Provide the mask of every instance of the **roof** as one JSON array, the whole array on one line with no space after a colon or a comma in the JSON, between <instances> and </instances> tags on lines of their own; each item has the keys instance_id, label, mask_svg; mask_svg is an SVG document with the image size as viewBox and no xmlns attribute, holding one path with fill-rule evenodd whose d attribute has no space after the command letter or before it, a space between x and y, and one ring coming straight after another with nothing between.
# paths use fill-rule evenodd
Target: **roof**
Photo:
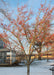
<instances>
[{"instance_id":1,"label":"roof","mask_svg":"<svg viewBox=\"0 0 54 75\"><path fill-rule=\"evenodd\" d=\"M0 52L3 51L11 51L7 48L0 48Z\"/></svg>"},{"instance_id":2,"label":"roof","mask_svg":"<svg viewBox=\"0 0 54 75\"><path fill-rule=\"evenodd\" d=\"M10 49L6 48L0 48L0 52L7 52L5 51L9 52L10 50ZM15 52L16 54L16 51L15 50L11 50L12 51L10 52Z\"/></svg>"}]
</instances>

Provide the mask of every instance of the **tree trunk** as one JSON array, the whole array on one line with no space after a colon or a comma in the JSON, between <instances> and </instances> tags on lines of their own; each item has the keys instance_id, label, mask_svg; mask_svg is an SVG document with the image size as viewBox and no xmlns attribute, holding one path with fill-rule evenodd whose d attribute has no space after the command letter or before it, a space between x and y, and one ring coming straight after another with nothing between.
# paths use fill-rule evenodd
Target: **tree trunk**
<instances>
[{"instance_id":1,"label":"tree trunk","mask_svg":"<svg viewBox=\"0 0 54 75\"><path fill-rule=\"evenodd\" d=\"M47 55L47 63L48 61L48 53Z\"/></svg>"},{"instance_id":2,"label":"tree trunk","mask_svg":"<svg viewBox=\"0 0 54 75\"><path fill-rule=\"evenodd\" d=\"M48 61L48 45L47 47L47 63Z\"/></svg>"},{"instance_id":3,"label":"tree trunk","mask_svg":"<svg viewBox=\"0 0 54 75\"><path fill-rule=\"evenodd\" d=\"M31 65L27 64L27 75L30 75L30 66Z\"/></svg>"},{"instance_id":4,"label":"tree trunk","mask_svg":"<svg viewBox=\"0 0 54 75\"><path fill-rule=\"evenodd\" d=\"M27 65L26 63L27 69L27 75L30 75L30 64L31 56L29 54L27 57L26 55Z\"/></svg>"},{"instance_id":5,"label":"tree trunk","mask_svg":"<svg viewBox=\"0 0 54 75\"><path fill-rule=\"evenodd\" d=\"M41 60L41 53L38 53L38 60Z\"/></svg>"},{"instance_id":6,"label":"tree trunk","mask_svg":"<svg viewBox=\"0 0 54 75\"><path fill-rule=\"evenodd\" d=\"M38 53L38 60L41 60L41 46L40 44L40 49Z\"/></svg>"}]
</instances>

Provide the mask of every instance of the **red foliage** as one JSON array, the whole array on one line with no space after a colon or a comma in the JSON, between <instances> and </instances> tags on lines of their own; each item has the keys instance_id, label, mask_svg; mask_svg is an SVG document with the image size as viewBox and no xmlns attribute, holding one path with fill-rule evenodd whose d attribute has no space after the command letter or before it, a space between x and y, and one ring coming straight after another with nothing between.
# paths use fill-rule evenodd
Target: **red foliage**
<instances>
[{"instance_id":1,"label":"red foliage","mask_svg":"<svg viewBox=\"0 0 54 75\"><path fill-rule=\"evenodd\" d=\"M30 36L29 38L31 41L32 37L32 36Z\"/></svg>"},{"instance_id":2,"label":"red foliage","mask_svg":"<svg viewBox=\"0 0 54 75\"><path fill-rule=\"evenodd\" d=\"M0 24L3 25L3 23Z\"/></svg>"},{"instance_id":3,"label":"red foliage","mask_svg":"<svg viewBox=\"0 0 54 75\"><path fill-rule=\"evenodd\" d=\"M10 22L13 23L13 21Z\"/></svg>"},{"instance_id":4,"label":"red foliage","mask_svg":"<svg viewBox=\"0 0 54 75\"><path fill-rule=\"evenodd\" d=\"M34 45L35 44L34 42L36 42L38 45L41 45L39 43L48 43L51 44L51 43L49 43L50 40L54 40L54 34L51 35L51 34L49 34L49 30L51 25L50 25L50 20L52 20L52 18L53 16L52 16L53 15L52 13L54 9L54 7L52 9L49 9L49 7L46 7L44 6L44 4L41 4L40 12L37 13L36 19L34 20L33 19L30 19L32 17L33 18L33 16L30 15L34 13L32 11L29 11L27 10L27 11L23 11L25 7L26 8L26 5L19 8L17 8L18 12L17 18L14 19L13 20L11 20L11 17L9 17L10 15L8 15L8 16L11 21L10 21L10 24L9 25L4 25L5 28L3 28L9 30L11 34L12 33L13 36L13 33L16 34L14 35L17 38L17 40L19 39L21 43L21 40L23 40L23 39L20 39L21 37L20 37L20 34L21 36L25 36L27 40L28 39L29 41L27 41L30 44L29 42L34 41L33 43L34 43L34 44L31 45ZM8 35L6 34L6 32L2 35L1 33L0 36L2 38L2 37L5 38L6 37L8 38ZM21 48L24 49L24 47L20 45ZM8 41L7 41L8 39L6 39L6 43L8 43ZM31 21L33 20L33 22L34 22L33 25ZM18 43L17 41L14 41L18 45L17 43ZM13 27L11 25L15 25ZM41 15L44 17L41 17ZM3 25L3 23L0 24ZM16 29L14 27L16 27ZM43 13L43 16L42 13ZM34 23L36 23L34 24ZM12 24L10 25L10 24ZM25 34L25 33L27 33ZM29 37L27 38L27 37ZM33 40L33 39L35 39ZM45 7L45 8L44 8ZM12 23L13 23L13 24ZM14 31L14 32L13 32ZM16 35L16 36L15 35ZM15 40L15 39L14 39ZM35 41L34 41L35 40Z\"/></svg>"},{"instance_id":5,"label":"red foliage","mask_svg":"<svg viewBox=\"0 0 54 75\"><path fill-rule=\"evenodd\" d=\"M24 47L22 46L21 47L24 51Z\"/></svg>"},{"instance_id":6,"label":"red foliage","mask_svg":"<svg viewBox=\"0 0 54 75\"><path fill-rule=\"evenodd\" d=\"M17 25L16 21L14 24L15 25Z\"/></svg>"},{"instance_id":7,"label":"red foliage","mask_svg":"<svg viewBox=\"0 0 54 75\"><path fill-rule=\"evenodd\" d=\"M22 21L23 20L19 21L19 24L22 25Z\"/></svg>"},{"instance_id":8,"label":"red foliage","mask_svg":"<svg viewBox=\"0 0 54 75\"><path fill-rule=\"evenodd\" d=\"M43 4L41 4L41 8L43 8Z\"/></svg>"},{"instance_id":9,"label":"red foliage","mask_svg":"<svg viewBox=\"0 0 54 75\"><path fill-rule=\"evenodd\" d=\"M3 38L3 36L4 35L0 34L0 38Z\"/></svg>"},{"instance_id":10,"label":"red foliage","mask_svg":"<svg viewBox=\"0 0 54 75\"><path fill-rule=\"evenodd\" d=\"M22 33L22 35L26 35L28 34Z\"/></svg>"},{"instance_id":11,"label":"red foliage","mask_svg":"<svg viewBox=\"0 0 54 75\"><path fill-rule=\"evenodd\" d=\"M5 34L4 37L7 37L9 35Z\"/></svg>"}]
</instances>

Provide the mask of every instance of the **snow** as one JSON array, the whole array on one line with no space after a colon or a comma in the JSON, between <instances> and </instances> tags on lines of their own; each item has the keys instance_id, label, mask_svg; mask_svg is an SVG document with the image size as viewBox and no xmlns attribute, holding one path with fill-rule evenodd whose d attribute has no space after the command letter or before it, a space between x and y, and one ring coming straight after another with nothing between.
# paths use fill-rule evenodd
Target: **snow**
<instances>
[{"instance_id":1,"label":"snow","mask_svg":"<svg viewBox=\"0 0 54 75\"><path fill-rule=\"evenodd\" d=\"M35 61L31 64L30 69L30 75L52 75L52 71L48 70L53 67L50 65L54 64L54 60L49 60L49 62L45 61L47 60L43 60L41 61ZM27 75L27 67L25 66L18 66L14 67L0 67L0 75Z\"/></svg>"}]
</instances>

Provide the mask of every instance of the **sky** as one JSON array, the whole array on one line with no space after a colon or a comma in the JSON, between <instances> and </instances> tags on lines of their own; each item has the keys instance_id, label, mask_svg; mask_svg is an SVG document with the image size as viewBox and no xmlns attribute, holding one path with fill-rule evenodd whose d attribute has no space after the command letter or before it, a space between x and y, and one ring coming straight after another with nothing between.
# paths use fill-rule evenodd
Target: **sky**
<instances>
[{"instance_id":1,"label":"sky","mask_svg":"<svg viewBox=\"0 0 54 75\"><path fill-rule=\"evenodd\" d=\"M34 12L35 14L38 10L39 7L40 9L40 5L41 1L42 1L43 4L45 1L45 0L5 0L4 1L9 4L10 8L10 10L15 9L13 10L17 9L17 5L20 6L24 5L24 4L28 6L28 8L31 8ZM51 5L53 6L54 4L54 0L46 0L47 1L47 5L49 2L50 1L51 1ZM0 9L2 7L1 4L2 6L2 2L0 5ZM1 3L1 0L0 1ZM4 6L3 7L4 9ZM6 22L6 21L5 20L5 22ZM54 22L54 21L53 20L53 22ZM54 27L53 28L54 30Z\"/></svg>"},{"instance_id":2,"label":"sky","mask_svg":"<svg viewBox=\"0 0 54 75\"><path fill-rule=\"evenodd\" d=\"M17 9L17 6L27 5L27 7L32 9L34 12L35 14L37 12L40 7L40 4L45 2L46 1L44 0L4 0L5 2L9 4L10 10L15 9L13 10ZM49 2L50 1L51 1L50 4L51 2L51 6L53 6L54 4L54 0L50 0L46 0L47 4L46 2L46 6ZM2 5L1 3L0 7L1 9L1 5ZM1 1L2 0L0 0L0 1ZM4 6L3 7L4 9Z\"/></svg>"},{"instance_id":3,"label":"sky","mask_svg":"<svg viewBox=\"0 0 54 75\"><path fill-rule=\"evenodd\" d=\"M3 0L8 3L10 7L10 10L14 9L13 10L17 9L17 6L27 5L27 7L32 9L34 11L35 15L40 7L40 4L45 2L45 0ZM53 6L54 4L54 0L47 0L46 1L46 5L48 5L49 1L50 1L51 6Z\"/></svg>"},{"instance_id":4,"label":"sky","mask_svg":"<svg viewBox=\"0 0 54 75\"><path fill-rule=\"evenodd\" d=\"M14 11L17 7L17 5L20 6L24 5L24 4L28 6L28 8L30 8L35 12L39 11L38 10L39 7L40 9L40 6L41 0L4 0L5 2L9 4L10 8L10 10L14 9ZM52 0L51 3L52 7L54 4L54 0ZM42 0L42 3L46 2L44 1L46 0ZM50 0L47 0L47 4L48 4ZM0 0L0 1L1 1L2 0ZM53 20L53 22L54 22L54 21ZM53 28L54 30L54 27Z\"/></svg>"},{"instance_id":5,"label":"sky","mask_svg":"<svg viewBox=\"0 0 54 75\"><path fill-rule=\"evenodd\" d=\"M9 3L11 7L15 8L16 6L17 8L17 4L22 5L23 4L27 4L28 6L33 8L33 9L37 8L36 9L40 7L40 5L41 1L42 1L43 4L45 1L45 0L4 0L5 1ZM54 5L54 0L51 0L51 5ZM46 0L47 1L47 5L48 4L50 0Z\"/></svg>"}]
</instances>

